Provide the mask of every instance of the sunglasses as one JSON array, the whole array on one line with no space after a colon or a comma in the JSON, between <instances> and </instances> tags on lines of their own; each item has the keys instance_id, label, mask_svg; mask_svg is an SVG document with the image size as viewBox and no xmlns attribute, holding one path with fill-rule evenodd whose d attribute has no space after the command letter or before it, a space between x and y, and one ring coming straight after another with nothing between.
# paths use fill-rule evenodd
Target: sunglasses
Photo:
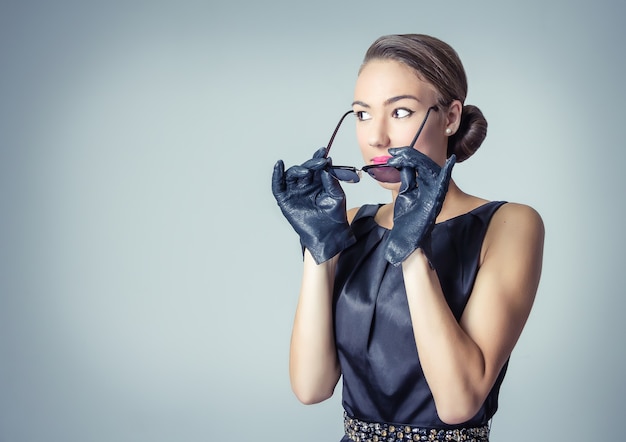
<instances>
[{"instance_id":1,"label":"sunglasses","mask_svg":"<svg viewBox=\"0 0 626 442\"><path fill-rule=\"evenodd\" d=\"M359 183L362 171L365 172L377 181L385 183L397 183L401 181L400 169L384 164L374 164L372 165L366 165L359 169L349 166L331 166L329 172L333 177L340 181L351 183ZM411 143L408 147L413 148L416 143L418 138L424 127L431 111L438 111L438 106L429 107L423 120L419 127L415 136ZM348 115L355 112L351 110L344 114L340 119L327 145L326 150L325 157L327 157L333 142L342 123Z\"/></svg>"}]
</instances>

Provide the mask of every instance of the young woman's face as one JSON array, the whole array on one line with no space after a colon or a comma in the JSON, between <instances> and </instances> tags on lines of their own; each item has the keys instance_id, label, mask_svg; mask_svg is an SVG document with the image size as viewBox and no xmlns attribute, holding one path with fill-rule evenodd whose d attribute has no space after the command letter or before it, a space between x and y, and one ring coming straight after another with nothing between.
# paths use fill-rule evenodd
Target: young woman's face
<instances>
[{"instance_id":1,"label":"young woman's face","mask_svg":"<svg viewBox=\"0 0 626 442\"><path fill-rule=\"evenodd\" d=\"M353 109L357 118L356 129L357 139L366 164L374 164L385 163L389 157L388 149L392 147L404 147L410 145L427 112L428 108L437 104L437 94L433 86L419 79L413 69L400 62L389 60L372 60L363 67L357 79L354 96ZM447 139L445 135L445 118L441 109L437 112L432 111L414 147L431 158L440 165L444 164L446 159ZM400 184L384 185L384 187L396 188Z\"/></svg>"}]
</instances>

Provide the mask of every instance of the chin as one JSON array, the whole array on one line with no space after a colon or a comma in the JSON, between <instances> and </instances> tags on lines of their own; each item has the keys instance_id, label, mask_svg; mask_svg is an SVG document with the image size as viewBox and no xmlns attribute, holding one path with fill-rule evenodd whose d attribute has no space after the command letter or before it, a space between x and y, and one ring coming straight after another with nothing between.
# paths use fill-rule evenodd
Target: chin
<instances>
[{"instance_id":1,"label":"chin","mask_svg":"<svg viewBox=\"0 0 626 442\"><path fill-rule=\"evenodd\" d=\"M401 183L400 182L396 183L390 183L378 182L379 185L383 188L391 191L395 191L398 192L400 188Z\"/></svg>"}]
</instances>

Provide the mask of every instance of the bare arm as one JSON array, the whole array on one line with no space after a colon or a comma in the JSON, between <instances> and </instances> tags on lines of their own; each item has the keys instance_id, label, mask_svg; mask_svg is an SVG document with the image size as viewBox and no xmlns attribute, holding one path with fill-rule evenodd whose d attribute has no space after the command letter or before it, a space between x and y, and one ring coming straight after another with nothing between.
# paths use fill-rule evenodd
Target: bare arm
<instances>
[{"instance_id":1,"label":"bare arm","mask_svg":"<svg viewBox=\"0 0 626 442\"><path fill-rule=\"evenodd\" d=\"M317 265L309 252L305 249L303 274L300 295L297 307L292 333L290 349L290 376L292 388L298 399L305 404L318 403L331 397L341 374L335 346L332 306L335 271L338 255L324 263ZM352 208L347 213L347 220L351 223L359 208Z\"/></svg>"},{"instance_id":2,"label":"bare arm","mask_svg":"<svg viewBox=\"0 0 626 442\"><path fill-rule=\"evenodd\" d=\"M495 213L488 229L482 249L481 266L470 299L458 324L444 298L436 272L432 270L420 249L402 263L408 300L416 342L425 376L433 395L439 416L445 422L450 424L461 423L474 416L486 398L504 364L510 355L520 335L531 309L540 278L544 232L542 220L533 209L523 205L507 204Z\"/></svg>"},{"instance_id":3,"label":"bare arm","mask_svg":"<svg viewBox=\"0 0 626 442\"><path fill-rule=\"evenodd\" d=\"M290 351L290 376L292 388L298 399L305 404L311 404L320 402L331 397L340 376L340 371L335 348L332 309L333 286L336 257L317 266L307 249L304 258L304 266L301 289L292 332Z\"/></svg>"}]
</instances>

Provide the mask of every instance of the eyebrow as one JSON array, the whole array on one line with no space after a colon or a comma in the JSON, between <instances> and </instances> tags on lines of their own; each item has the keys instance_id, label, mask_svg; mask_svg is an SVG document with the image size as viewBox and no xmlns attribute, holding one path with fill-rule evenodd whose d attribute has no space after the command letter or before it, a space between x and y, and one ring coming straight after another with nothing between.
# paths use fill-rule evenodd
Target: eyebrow
<instances>
[{"instance_id":1,"label":"eyebrow","mask_svg":"<svg viewBox=\"0 0 626 442\"><path fill-rule=\"evenodd\" d=\"M416 101L421 102L421 100L415 96L413 95L401 95L399 96L395 96L385 100L383 104L386 106L388 105L404 99L412 99ZM352 103L352 106L357 105L359 105L366 108L371 108L369 107L371 106L364 102L357 100Z\"/></svg>"}]
</instances>

